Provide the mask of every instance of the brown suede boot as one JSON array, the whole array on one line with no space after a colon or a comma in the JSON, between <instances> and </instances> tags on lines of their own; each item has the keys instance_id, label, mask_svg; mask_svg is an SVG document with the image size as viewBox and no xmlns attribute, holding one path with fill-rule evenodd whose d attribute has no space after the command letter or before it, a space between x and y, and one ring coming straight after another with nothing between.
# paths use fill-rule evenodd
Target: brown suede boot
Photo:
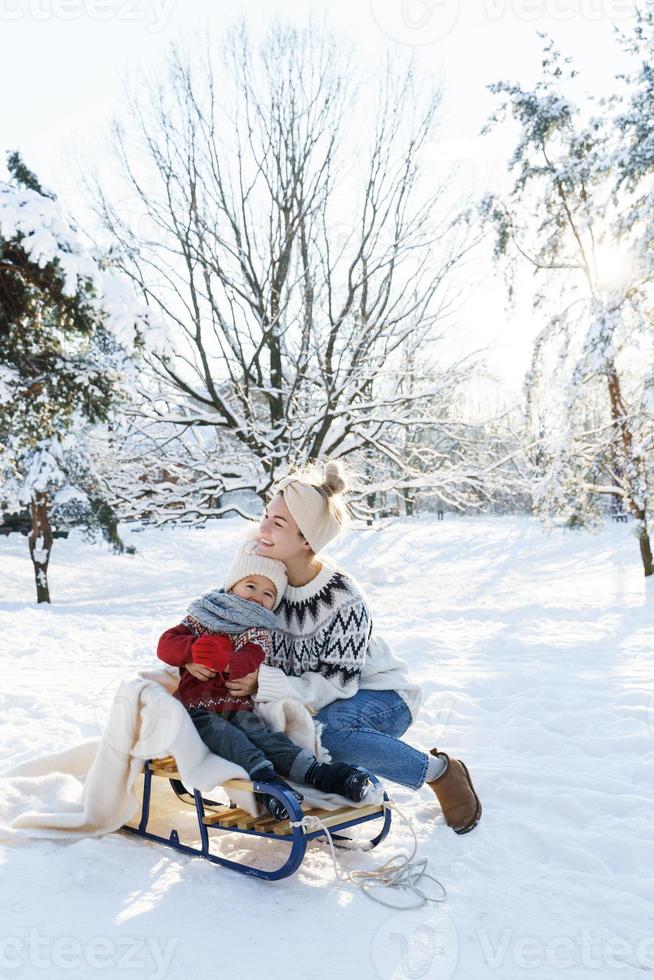
<instances>
[{"instance_id":1,"label":"brown suede boot","mask_svg":"<svg viewBox=\"0 0 654 980\"><path fill-rule=\"evenodd\" d=\"M472 784L468 770L464 763L457 759L450 759L446 753L433 749L429 753L445 761L446 770L435 779L427 783L435 793L444 815L446 823L458 834L464 834L474 829L479 822L482 811L481 804Z\"/></svg>"}]
</instances>

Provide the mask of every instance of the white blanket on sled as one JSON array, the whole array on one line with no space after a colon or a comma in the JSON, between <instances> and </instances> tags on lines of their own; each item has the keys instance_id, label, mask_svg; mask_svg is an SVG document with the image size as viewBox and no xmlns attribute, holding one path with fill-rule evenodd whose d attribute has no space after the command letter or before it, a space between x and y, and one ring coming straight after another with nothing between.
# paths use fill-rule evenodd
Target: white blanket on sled
<instances>
[{"instance_id":1,"label":"white blanket on sled","mask_svg":"<svg viewBox=\"0 0 654 980\"><path fill-rule=\"evenodd\" d=\"M174 754L183 782L207 794L231 778L250 778L241 767L211 753L200 738L185 708L172 695L178 683L178 672L159 669L130 676L121 682L111 708L106 728L101 738L90 739L63 752L50 754L25 762L3 774L0 798L0 841L23 837L76 838L112 832L134 817L140 806L140 795L134 790L145 760ZM300 703L279 702L269 707L265 720L271 727L282 728L296 741L313 752L320 751L311 716ZM307 805L333 808L348 802L339 796L327 796L302 786ZM247 791L230 791L230 797L251 814L259 811L253 794Z\"/></svg>"}]
</instances>

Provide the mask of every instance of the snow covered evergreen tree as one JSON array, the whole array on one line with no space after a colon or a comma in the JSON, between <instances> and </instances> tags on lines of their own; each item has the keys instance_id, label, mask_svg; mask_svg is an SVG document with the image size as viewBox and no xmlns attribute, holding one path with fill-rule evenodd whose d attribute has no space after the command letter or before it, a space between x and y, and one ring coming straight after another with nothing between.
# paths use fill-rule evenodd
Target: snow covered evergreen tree
<instances>
[{"instance_id":1,"label":"snow covered evergreen tree","mask_svg":"<svg viewBox=\"0 0 654 980\"><path fill-rule=\"evenodd\" d=\"M53 540L52 521L100 529L117 548L122 547L117 535L115 519L94 468L87 440L92 427L109 419L128 369L128 347L132 347L147 322L146 310L138 308L130 291L87 247L51 192L44 190L16 152L9 157L10 182L0 182L0 509L10 513L28 508L31 520L29 548L34 568L38 602L49 602L48 569Z\"/></svg>"},{"instance_id":2,"label":"snow covered evergreen tree","mask_svg":"<svg viewBox=\"0 0 654 980\"><path fill-rule=\"evenodd\" d=\"M531 90L502 81L490 87L504 100L489 126L510 115L519 125L519 137L509 165L516 177L507 200L489 196L483 204L483 216L497 228L496 255L508 261L510 273L529 266L540 279L533 304L546 315L546 323L536 340L526 387L531 439L538 445L531 462L536 466L535 509L542 517L573 527L590 523L602 516L602 499L620 500L635 520L645 576L654 573L649 533L653 488L651 468L652 418L650 407L652 350L651 286L654 279L654 262L639 243L639 225L623 195L615 195L618 157L615 124L610 114L595 115L598 106L575 104L576 72L546 40L541 78Z\"/></svg>"}]
</instances>

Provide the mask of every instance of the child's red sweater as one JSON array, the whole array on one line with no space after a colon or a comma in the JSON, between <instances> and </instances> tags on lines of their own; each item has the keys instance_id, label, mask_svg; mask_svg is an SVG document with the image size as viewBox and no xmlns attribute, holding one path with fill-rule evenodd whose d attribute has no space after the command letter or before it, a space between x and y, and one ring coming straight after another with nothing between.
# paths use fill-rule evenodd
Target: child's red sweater
<instances>
[{"instance_id":1,"label":"child's red sweater","mask_svg":"<svg viewBox=\"0 0 654 980\"><path fill-rule=\"evenodd\" d=\"M254 703L251 697L235 697L225 686L226 675L218 671L213 678L203 681L196 678L185 669L185 665L192 660L192 649L195 641L200 635L221 636L227 635L204 628L192 617L188 617L183 623L168 630L159 638L157 656L166 663L180 668L181 678L175 695L188 709L198 708L219 713L237 710L253 711ZM254 671L259 667L271 650L270 631L260 628L252 628L228 637L232 641L233 651L230 656L229 679L234 680Z\"/></svg>"}]
</instances>

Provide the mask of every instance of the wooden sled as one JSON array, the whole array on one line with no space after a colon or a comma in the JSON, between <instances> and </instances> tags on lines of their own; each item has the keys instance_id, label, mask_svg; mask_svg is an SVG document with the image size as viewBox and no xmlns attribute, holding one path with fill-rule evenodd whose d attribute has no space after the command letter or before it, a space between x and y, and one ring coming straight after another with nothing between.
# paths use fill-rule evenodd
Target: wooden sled
<instances>
[{"instance_id":1,"label":"wooden sled","mask_svg":"<svg viewBox=\"0 0 654 980\"><path fill-rule=\"evenodd\" d=\"M294 873L302 862L309 841L327 836L324 827L328 828L334 843L351 839L341 831L378 819L383 821L378 834L365 845L366 850L374 848L386 838L391 825L391 811L385 791L381 802L357 807L344 806L334 810L312 809L303 810L296 798L277 785L235 778L223 784L225 789L246 790L271 794L280 800L293 819L279 821L267 814L255 817L233 804L223 804L204 798L197 789L188 790L183 783L173 756L146 761L143 772L143 798L139 826L124 825L121 829L141 837L173 848L184 853L205 858L209 861L248 875L270 880L281 879ZM268 871L224 858L210 851L210 834L215 831L232 832L289 843L291 848L286 861L277 869ZM185 804L195 808L200 838L200 847L182 843L177 829L172 828L168 838L147 830L151 815L152 780L158 778L167 779L177 798ZM324 826L313 830L311 820L301 824L304 817L318 817ZM372 775L371 780L379 786L378 780Z\"/></svg>"}]
</instances>

